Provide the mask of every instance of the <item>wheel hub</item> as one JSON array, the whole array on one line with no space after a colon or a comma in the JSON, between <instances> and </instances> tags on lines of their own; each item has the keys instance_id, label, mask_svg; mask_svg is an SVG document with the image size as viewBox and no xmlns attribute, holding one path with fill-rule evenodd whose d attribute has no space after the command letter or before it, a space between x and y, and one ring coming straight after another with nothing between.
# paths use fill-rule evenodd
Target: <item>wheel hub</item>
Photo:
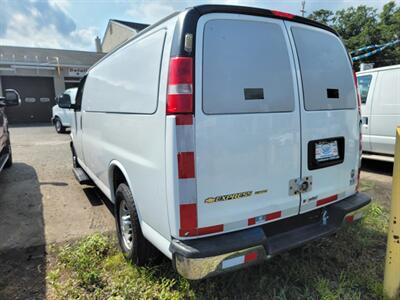
<instances>
[{"instance_id":1,"label":"wheel hub","mask_svg":"<svg viewBox=\"0 0 400 300\"><path fill-rule=\"evenodd\" d=\"M132 248L133 240L132 224L128 207L127 208L126 201L122 200L119 207L119 222L120 230L123 242L126 248L130 250Z\"/></svg>"}]
</instances>

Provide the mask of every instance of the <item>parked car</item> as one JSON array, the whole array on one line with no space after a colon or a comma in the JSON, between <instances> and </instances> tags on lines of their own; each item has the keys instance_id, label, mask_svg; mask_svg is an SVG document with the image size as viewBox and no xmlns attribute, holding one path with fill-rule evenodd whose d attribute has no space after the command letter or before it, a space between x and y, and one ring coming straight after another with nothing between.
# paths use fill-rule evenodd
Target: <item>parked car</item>
<instances>
[{"instance_id":1,"label":"parked car","mask_svg":"<svg viewBox=\"0 0 400 300\"><path fill-rule=\"evenodd\" d=\"M351 222L361 217L370 197L358 191L360 156L360 116L352 67L344 45L335 31L326 26L307 19L278 11L232 6L205 5L192 8L174 14L147 28L93 65L81 82L74 105L64 96L59 106L74 109L76 122L72 124L71 143L75 177L82 183L93 181L115 205L116 225L120 246L126 258L138 265L146 264L153 256L153 246L170 258L177 271L186 278L197 279L259 263L270 257L292 248L333 233L339 229L344 221Z\"/></svg>"},{"instance_id":2,"label":"parked car","mask_svg":"<svg viewBox=\"0 0 400 300\"><path fill-rule=\"evenodd\" d=\"M388 160L393 160L395 144L395 134L397 126L400 126L400 65L386 67L357 72L358 85L361 97L362 131L362 137L363 151L366 157L369 157ZM377 153L379 156L372 156Z\"/></svg>"},{"instance_id":3,"label":"parked car","mask_svg":"<svg viewBox=\"0 0 400 300\"><path fill-rule=\"evenodd\" d=\"M57 132L58 133L64 133L71 125L72 118L73 114L73 110L69 109L60 108L58 104L59 102L60 97L64 95L69 95L70 99L71 99L71 103L75 103L75 99L77 91L77 88L71 88L66 90L65 90L63 94L56 97L56 101L57 105L53 106L52 111L52 122L54 125Z\"/></svg>"},{"instance_id":4,"label":"parked car","mask_svg":"<svg viewBox=\"0 0 400 300\"><path fill-rule=\"evenodd\" d=\"M4 108L7 107L19 105L21 101L18 92L12 89L6 89L5 92L4 97L0 97L0 172L5 168L9 168L12 164L12 151L11 147L10 136L8 128L8 121L5 112Z\"/></svg>"}]
</instances>

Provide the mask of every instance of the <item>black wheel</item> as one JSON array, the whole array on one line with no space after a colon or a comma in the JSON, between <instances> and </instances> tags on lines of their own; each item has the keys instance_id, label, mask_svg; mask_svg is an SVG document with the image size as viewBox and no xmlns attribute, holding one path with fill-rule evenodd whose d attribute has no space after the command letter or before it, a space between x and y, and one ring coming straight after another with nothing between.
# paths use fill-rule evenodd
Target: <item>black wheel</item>
<instances>
[{"instance_id":1,"label":"black wheel","mask_svg":"<svg viewBox=\"0 0 400 300\"><path fill-rule=\"evenodd\" d=\"M116 193L115 218L118 238L120 247L126 259L138 266L142 266L148 264L156 259L158 255L157 251L154 247L143 235L141 230L138 215L134 203L133 197L129 188L124 182L118 186Z\"/></svg>"},{"instance_id":2,"label":"black wheel","mask_svg":"<svg viewBox=\"0 0 400 300\"><path fill-rule=\"evenodd\" d=\"M55 128L57 133L63 133L65 132L65 128L62 124L61 120L59 118L55 118L54 123Z\"/></svg>"},{"instance_id":3,"label":"black wheel","mask_svg":"<svg viewBox=\"0 0 400 300\"><path fill-rule=\"evenodd\" d=\"M11 167L13 162L12 159L12 151L10 141L8 141L8 146L7 144L8 150L7 149L9 156L9 157L7 161L4 166L5 168L9 168Z\"/></svg>"}]
</instances>

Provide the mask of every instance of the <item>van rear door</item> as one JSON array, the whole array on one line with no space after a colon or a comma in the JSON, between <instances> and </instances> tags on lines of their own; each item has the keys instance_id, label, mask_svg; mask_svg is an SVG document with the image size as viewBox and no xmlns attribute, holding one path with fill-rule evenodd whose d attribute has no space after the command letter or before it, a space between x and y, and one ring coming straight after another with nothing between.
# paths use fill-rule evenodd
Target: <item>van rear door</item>
<instances>
[{"instance_id":1,"label":"van rear door","mask_svg":"<svg viewBox=\"0 0 400 300\"><path fill-rule=\"evenodd\" d=\"M311 190L302 194L301 213L330 204L354 193L356 188L359 157L359 116L357 108L357 99L352 68L347 52L339 38L331 32L317 28L296 23L285 21L291 40L296 52L296 58L298 69L298 77L303 87L301 95L301 118L302 162L301 169L302 177L309 177L312 184Z\"/></svg>"},{"instance_id":2,"label":"van rear door","mask_svg":"<svg viewBox=\"0 0 400 300\"><path fill-rule=\"evenodd\" d=\"M213 13L202 16L198 22L196 38L195 87L195 126L197 201L198 227L208 227L222 224L224 231L234 230L298 214L300 199L299 195L289 195L289 181L300 176L300 121L298 89L293 58L287 33L283 20L236 14Z\"/></svg>"}]
</instances>

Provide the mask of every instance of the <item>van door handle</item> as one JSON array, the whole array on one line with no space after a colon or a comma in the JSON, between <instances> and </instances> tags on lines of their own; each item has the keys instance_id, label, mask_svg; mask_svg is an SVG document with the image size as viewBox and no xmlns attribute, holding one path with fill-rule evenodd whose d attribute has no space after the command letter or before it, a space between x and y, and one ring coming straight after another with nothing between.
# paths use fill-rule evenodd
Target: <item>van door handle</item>
<instances>
[{"instance_id":1,"label":"van door handle","mask_svg":"<svg viewBox=\"0 0 400 300\"><path fill-rule=\"evenodd\" d=\"M362 125L368 125L368 117L362 117L362 121L361 119Z\"/></svg>"}]
</instances>

